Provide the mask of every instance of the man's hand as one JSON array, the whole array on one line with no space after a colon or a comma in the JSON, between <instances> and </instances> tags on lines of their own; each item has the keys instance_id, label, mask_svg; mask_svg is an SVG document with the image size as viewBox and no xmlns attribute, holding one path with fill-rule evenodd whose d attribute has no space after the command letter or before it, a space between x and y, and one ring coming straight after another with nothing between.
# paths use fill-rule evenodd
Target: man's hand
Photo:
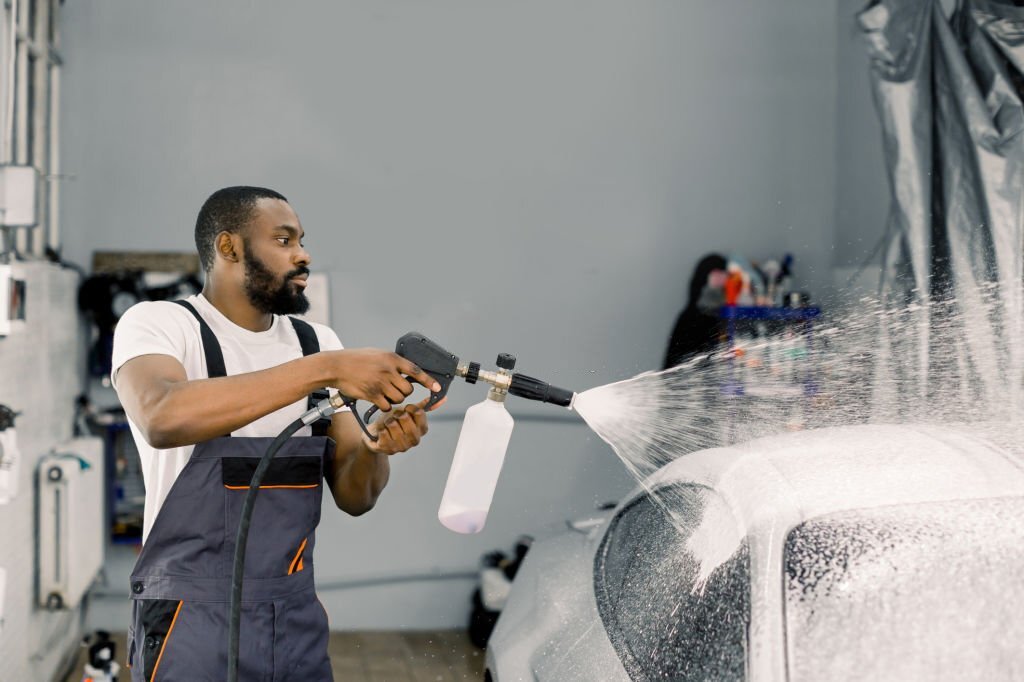
<instances>
[{"instance_id":1,"label":"man's hand","mask_svg":"<svg viewBox=\"0 0 1024 682\"><path fill-rule=\"evenodd\" d=\"M360 515L373 508L379 495L387 483L390 471L389 455L405 451L417 445L428 429L425 406L429 398L416 404L401 406L384 415L367 428L379 438L376 442L366 438L350 414L334 413L329 434L336 443L335 457L331 458L327 477L336 505L350 515ZM430 409L436 409L446 401L442 400Z\"/></svg>"},{"instance_id":2,"label":"man's hand","mask_svg":"<svg viewBox=\"0 0 1024 682\"><path fill-rule=\"evenodd\" d=\"M385 415L379 420L369 425L369 430L379 439L375 442L363 435L363 444L372 453L390 455L406 451L419 444L420 440L428 431L428 426L425 406L429 398L415 404L400 407ZM435 409L445 402L443 400L436 405L432 406L431 410Z\"/></svg>"},{"instance_id":3,"label":"man's hand","mask_svg":"<svg viewBox=\"0 0 1024 682\"><path fill-rule=\"evenodd\" d=\"M368 348L351 350L327 351L320 354L327 360L331 378L327 385L337 389L344 395L353 399L369 401L385 412L391 410L391 405L400 403L413 392L413 387L406 376L434 392L439 391L441 387L432 377L410 361L394 353L377 349ZM411 408L405 408L404 416L410 417L401 424L422 424L425 433L426 421L420 406L419 423L415 414L409 413ZM394 434L402 444L408 439L403 428ZM391 432L391 427L389 423L386 428Z\"/></svg>"}]
</instances>

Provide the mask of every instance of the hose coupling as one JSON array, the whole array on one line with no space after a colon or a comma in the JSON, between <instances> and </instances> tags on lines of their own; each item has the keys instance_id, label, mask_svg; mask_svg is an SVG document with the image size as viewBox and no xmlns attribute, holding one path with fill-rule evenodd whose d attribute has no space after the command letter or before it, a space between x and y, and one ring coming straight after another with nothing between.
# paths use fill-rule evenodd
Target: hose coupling
<instances>
[{"instance_id":1,"label":"hose coupling","mask_svg":"<svg viewBox=\"0 0 1024 682\"><path fill-rule=\"evenodd\" d=\"M305 425L310 425L322 418L329 418L340 409L345 406L344 398L341 394L336 392L332 395L317 402L315 406L302 415L301 420Z\"/></svg>"}]
</instances>

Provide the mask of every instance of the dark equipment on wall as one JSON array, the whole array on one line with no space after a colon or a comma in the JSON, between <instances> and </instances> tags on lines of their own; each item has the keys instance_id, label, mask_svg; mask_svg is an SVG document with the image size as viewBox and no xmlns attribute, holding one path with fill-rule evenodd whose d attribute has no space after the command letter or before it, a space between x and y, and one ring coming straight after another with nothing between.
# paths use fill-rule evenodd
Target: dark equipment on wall
<instances>
[{"instance_id":1,"label":"dark equipment on wall","mask_svg":"<svg viewBox=\"0 0 1024 682\"><path fill-rule=\"evenodd\" d=\"M20 412L16 412L6 405L0 404L0 431L3 431L14 426L16 417L20 415Z\"/></svg>"},{"instance_id":2,"label":"dark equipment on wall","mask_svg":"<svg viewBox=\"0 0 1024 682\"><path fill-rule=\"evenodd\" d=\"M146 284L145 273L140 270L95 274L85 279L78 290L78 306L95 325L95 336L89 352L89 372L92 377L108 377L111 370L111 358L114 328L121 317L132 305L141 301L172 300L201 292L202 284L196 274L186 274L173 281L155 286Z\"/></svg>"}]
</instances>

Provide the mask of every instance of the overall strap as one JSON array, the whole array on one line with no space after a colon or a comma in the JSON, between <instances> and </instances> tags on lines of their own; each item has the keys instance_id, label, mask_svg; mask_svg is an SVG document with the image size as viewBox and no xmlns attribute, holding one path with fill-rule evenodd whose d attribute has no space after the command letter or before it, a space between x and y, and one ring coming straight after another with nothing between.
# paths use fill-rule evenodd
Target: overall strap
<instances>
[{"instance_id":1,"label":"overall strap","mask_svg":"<svg viewBox=\"0 0 1024 682\"><path fill-rule=\"evenodd\" d=\"M294 317L289 317L300 343L303 356L308 356L320 352L319 340L313 327L304 321ZM312 424L312 435L317 436L327 435L327 429L332 420L325 418L321 418ZM309 410L314 408L319 401L330 396L327 390L321 389L310 394L308 401Z\"/></svg>"},{"instance_id":2,"label":"overall strap","mask_svg":"<svg viewBox=\"0 0 1024 682\"><path fill-rule=\"evenodd\" d=\"M220 344L209 325L192 305L183 299L172 301L187 309L197 320L200 326L201 340L205 356L209 378L226 377L226 369Z\"/></svg>"}]
</instances>

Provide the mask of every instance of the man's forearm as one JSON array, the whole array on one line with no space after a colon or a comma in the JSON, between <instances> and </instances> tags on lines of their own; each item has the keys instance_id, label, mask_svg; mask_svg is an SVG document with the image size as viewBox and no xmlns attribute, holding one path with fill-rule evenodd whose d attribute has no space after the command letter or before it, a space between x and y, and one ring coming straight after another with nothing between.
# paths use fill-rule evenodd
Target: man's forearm
<instances>
[{"instance_id":1,"label":"man's forearm","mask_svg":"<svg viewBox=\"0 0 1024 682\"><path fill-rule=\"evenodd\" d=\"M349 452L336 454L339 460L334 468L334 479L331 487L337 507L352 515L359 515L372 509L380 494L387 484L390 473L390 463L387 455L370 451L361 440L357 445L353 446Z\"/></svg>"},{"instance_id":2,"label":"man's forearm","mask_svg":"<svg viewBox=\"0 0 1024 682\"><path fill-rule=\"evenodd\" d=\"M142 399L138 411L142 415L133 415L152 446L161 449L193 444L228 434L262 417L301 399L313 391L325 386L330 375L316 354L294 360L270 369L226 377L166 383L165 389Z\"/></svg>"}]
</instances>

